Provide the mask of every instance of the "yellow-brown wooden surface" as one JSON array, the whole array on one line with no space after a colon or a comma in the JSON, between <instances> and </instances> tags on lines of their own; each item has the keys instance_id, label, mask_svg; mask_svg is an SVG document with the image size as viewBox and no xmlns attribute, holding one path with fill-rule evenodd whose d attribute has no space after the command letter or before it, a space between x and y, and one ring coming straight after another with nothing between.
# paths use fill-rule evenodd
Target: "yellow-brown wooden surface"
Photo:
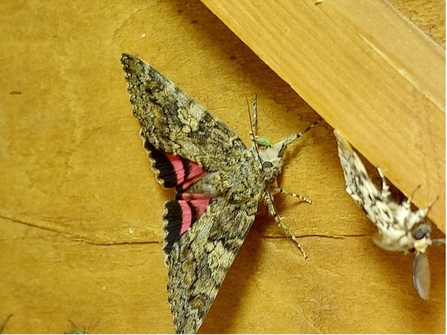
<instances>
[{"instance_id":1,"label":"yellow-brown wooden surface","mask_svg":"<svg viewBox=\"0 0 447 335\"><path fill-rule=\"evenodd\" d=\"M249 145L247 103L255 92L258 96L260 133L275 141L302 129L319 116L199 1L72 1L9 1L1 1L0 42L1 75L0 80L0 322L13 313L3 332L55 333L73 330L70 320L80 329L95 333L157 333L174 331L166 293L167 271L163 263L161 219L164 201L172 197L172 192L163 190L156 181L138 135L138 122L133 118L119 59L122 52L135 54L150 63L227 124ZM370 237L376 229L346 193L331 126L323 122L289 149L280 185L287 190L308 196L314 204L297 204L294 198L276 196L276 206L285 223L299 237L309 256L305 261L263 208L235 261L200 332L321 333L348 332L445 333L445 255L443 247L431 247L432 288L429 302L419 299L411 283L412 256L388 253L374 246ZM352 95L352 101L363 98Z\"/></svg>"}]
</instances>

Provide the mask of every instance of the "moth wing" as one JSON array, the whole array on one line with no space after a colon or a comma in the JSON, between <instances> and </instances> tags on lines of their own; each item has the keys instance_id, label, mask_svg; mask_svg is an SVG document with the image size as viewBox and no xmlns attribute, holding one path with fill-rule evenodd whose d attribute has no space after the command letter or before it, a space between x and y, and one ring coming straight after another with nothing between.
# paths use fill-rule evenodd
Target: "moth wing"
<instances>
[{"instance_id":1,"label":"moth wing","mask_svg":"<svg viewBox=\"0 0 447 335\"><path fill-rule=\"evenodd\" d=\"M142 129L141 134L146 139L158 150L185 158L198 163L209 171L215 171L222 167L228 157L237 157L239 153L247 150L241 139L230 129L182 91L172 82L157 71L147 63L132 55L123 54L121 60L124 69L134 115L140 122Z\"/></svg>"},{"instance_id":2,"label":"moth wing","mask_svg":"<svg viewBox=\"0 0 447 335\"><path fill-rule=\"evenodd\" d=\"M416 290L421 298L425 300L429 300L430 280L430 276L429 263L428 258L426 253L417 252L413 264L413 283Z\"/></svg>"},{"instance_id":3,"label":"moth wing","mask_svg":"<svg viewBox=\"0 0 447 335\"><path fill-rule=\"evenodd\" d=\"M334 130L338 146L338 153L345 180L347 193L365 210L370 220L374 222L379 228L386 229L393 225L394 221L394 216L392 208L390 208L388 199L384 198L384 195L373 182L370 178L368 173L364 165L357 154L347 140L341 135L339 131Z\"/></svg>"},{"instance_id":4,"label":"moth wing","mask_svg":"<svg viewBox=\"0 0 447 335\"><path fill-rule=\"evenodd\" d=\"M338 146L338 153L345 179L347 193L361 206L364 207L365 202L364 195L362 188L366 187L375 195L380 196L380 193L370 179L368 174L362 162L347 140L341 135L339 131L333 130L336 137Z\"/></svg>"},{"instance_id":5,"label":"moth wing","mask_svg":"<svg viewBox=\"0 0 447 335\"><path fill-rule=\"evenodd\" d=\"M259 202L255 200L244 203L229 203L227 199L222 197L213 199L201 217L173 244L166 256L166 263L169 268L169 277L168 282L169 300L177 333L195 333L201 325L218 293L219 289L245 238L254 220Z\"/></svg>"},{"instance_id":6,"label":"moth wing","mask_svg":"<svg viewBox=\"0 0 447 335\"><path fill-rule=\"evenodd\" d=\"M143 143L152 165L152 168L160 184L167 188L172 188L177 187L178 190L185 190L190 186L202 178L206 173L197 163L190 161L179 156L175 156L158 150L145 138Z\"/></svg>"}]
</instances>

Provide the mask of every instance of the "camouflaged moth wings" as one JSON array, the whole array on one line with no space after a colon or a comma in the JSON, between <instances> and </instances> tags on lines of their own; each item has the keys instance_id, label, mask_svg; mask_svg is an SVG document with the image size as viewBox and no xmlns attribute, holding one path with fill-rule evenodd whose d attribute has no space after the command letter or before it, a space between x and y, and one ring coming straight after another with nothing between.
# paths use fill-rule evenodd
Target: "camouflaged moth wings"
<instances>
[{"instance_id":1,"label":"camouflaged moth wings","mask_svg":"<svg viewBox=\"0 0 447 335\"><path fill-rule=\"evenodd\" d=\"M252 147L248 148L235 133L184 93L174 84L145 62L133 56L124 53L121 59L124 69L134 116L140 121L142 138L158 180L164 187L176 189L176 198L165 203L164 225L165 235L164 244L165 262L169 269L168 297L177 333L195 333L203 322L235 257L248 233L257 212L259 200L265 201L270 214L274 216L277 223L289 232L283 225L273 206L273 193L282 192L275 184L276 178L281 173L282 157L287 146L316 124L310 125L305 131L291 136L273 145L264 139L257 139L255 132L256 118L256 106L254 102L255 120L252 124ZM309 200L299 196L304 202Z\"/></svg>"},{"instance_id":2,"label":"camouflaged moth wings","mask_svg":"<svg viewBox=\"0 0 447 335\"><path fill-rule=\"evenodd\" d=\"M364 210L371 221L377 226L379 233L374 237L373 242L384 250L407 253L412 252L416 253L413 265L413 283L420 297L427 300L429 296L430 280L429 264L426 252L428 247L433 244L445 244L445 239L431 239L431 226L426 216L432 204L426 208L412 211L411 206L411 195L405 202L399 203L391 199L389 189L382 171L378 167L378 172L382 179L382 187L380 191L370 178L362 162L347 140L338 131L334 130L338 145L338 152L346 183L346 191Z\"/></svg>"}]
</instances>

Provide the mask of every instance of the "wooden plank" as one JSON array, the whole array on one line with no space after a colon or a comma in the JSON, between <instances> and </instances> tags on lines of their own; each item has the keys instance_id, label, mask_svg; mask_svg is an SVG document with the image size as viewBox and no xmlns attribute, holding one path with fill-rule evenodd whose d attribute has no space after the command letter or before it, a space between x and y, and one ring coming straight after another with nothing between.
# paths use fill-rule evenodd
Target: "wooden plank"
<instances>
[{"instance_id":1,"label":"wooden plank","mask_svg":"<svg viewBox=\"0 0 447 335\"><path fill-rule=\"evenodd\" d=\"M405 195L410 196L419 184L421 188L415 193L413 203L422 208L438 198L428 216L445 232L445 79L445 51L385 1L325 1L317 6L310 0L259 1L255 3L230 0L202 0L210 9L269 66L281 77L323 117L333 127L341 130L352 144L373 164L382 168L385 174Z\"/></svg>"}]
</instances>

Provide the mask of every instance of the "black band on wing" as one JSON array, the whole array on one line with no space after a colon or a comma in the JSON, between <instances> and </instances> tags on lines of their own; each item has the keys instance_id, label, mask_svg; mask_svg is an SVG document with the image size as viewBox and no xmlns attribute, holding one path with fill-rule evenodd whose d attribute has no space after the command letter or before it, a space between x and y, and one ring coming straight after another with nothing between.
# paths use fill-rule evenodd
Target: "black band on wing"
<instances>
[{"instance_id":1,"label":"black band on wing","mask_svg":"<svg viewBox=\"0 0 447 335\"><path fill-rule=\"evenodd\" d=\"M155 169L159 171L159 173L157 176L158 180L167 188L172 188L177 186L177 176L175 172L174 168L167 156L162 152L156 149L149 141L145 140L144 142L144 146L147 151L152 161L152 165Z\"/></svg>"},{"instance_id":2,"label":"black band on wing","mask_svg":"<svg viewBox=\"0 0 447 335\"><path fill-rule=\"evenodd\" d=\"M197 221L200 215L198 208L190 201L181 200L177 201L173 200L165 203L165 210L164 219L166 222L164 227L165 231L165 242L164 253L169 254L172 249L173 244L178 241L180 237L185 231L191 227L193 223Z\"/></svg>"}]
</instances>

